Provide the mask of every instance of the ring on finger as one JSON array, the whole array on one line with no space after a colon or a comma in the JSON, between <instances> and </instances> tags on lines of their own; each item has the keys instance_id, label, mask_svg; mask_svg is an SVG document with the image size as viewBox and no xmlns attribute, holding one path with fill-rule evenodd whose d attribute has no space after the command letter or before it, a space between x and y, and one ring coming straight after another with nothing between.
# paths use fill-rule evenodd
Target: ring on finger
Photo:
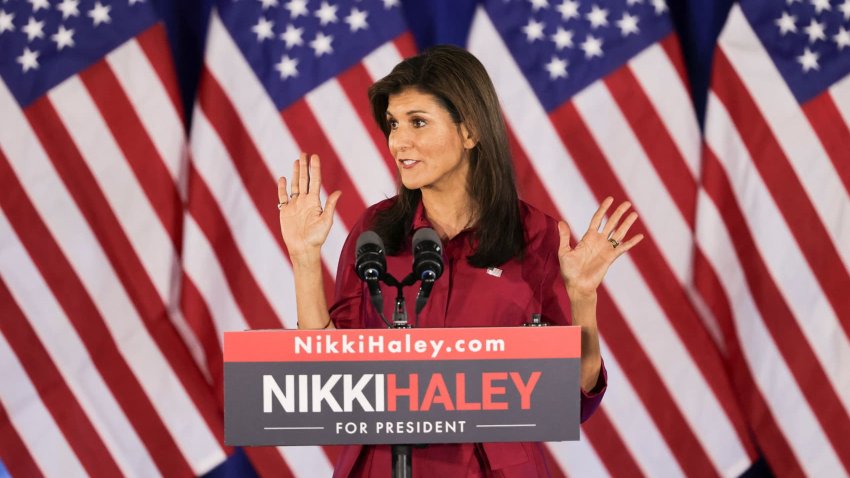
<instances>
[{"instance_id":1,"label":"ring on finger","mask_svg":"<svg viewBox=\"0 0 850 478\"><path fill-rule=\"evenodd\" d=\"M278 202L277 207L279 210L283 208L284 206L288 204L288 202Z\"/></svg>"},{"instance_id":2,"label":"ring on finger","mask_svg":"<svg viewBox=\"0 0 850 478\"><path fill-rule=\"evenodd\" d=\"M290 194L290 199L292 199L299 195L298 191Z\"/></svg>"},{"instance_id":3,"label":"ring on finger","mask_svg":"<svg viewBox=\"0 0 850 478\"><path fill-rule=\"evenodd\" d=\"M617 240L613 238L609 238L608 241L611 243L612 247L616 249L620 244L621 243Z\"/></svg>"}]
</instances>

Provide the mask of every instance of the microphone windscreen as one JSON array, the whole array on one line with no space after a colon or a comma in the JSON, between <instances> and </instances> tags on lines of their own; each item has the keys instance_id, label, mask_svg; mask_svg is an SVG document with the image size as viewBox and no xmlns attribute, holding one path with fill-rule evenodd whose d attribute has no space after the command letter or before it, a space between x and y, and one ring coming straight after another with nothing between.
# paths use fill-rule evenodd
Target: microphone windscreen
<instances>
[{"instance_id":1,"label":"microphone windscreen","mask_svg":"<svg viewBox=\"0 0 850 478\"><path fill-rule=\"evenodd\" d=\"M439 236L434 229L430 228L419 228L415 233L412 240L412 244L414 251L421 242L426 241L435 242L441 249L442 245Z\"/></svg>"},{"instance_id":2,"label":"microphone windscreen","mask_svg":"<svg viewBox=\"0 0 850 478\"><path fill-rule=\"evenodd\" d=\"M382 241L379 235L373 231L369 230L362 232L356 242L356 250L360 250L364 245L371 244L377 245L379 247L383 250L384 246Z\"/></svg>"}]
</instances>

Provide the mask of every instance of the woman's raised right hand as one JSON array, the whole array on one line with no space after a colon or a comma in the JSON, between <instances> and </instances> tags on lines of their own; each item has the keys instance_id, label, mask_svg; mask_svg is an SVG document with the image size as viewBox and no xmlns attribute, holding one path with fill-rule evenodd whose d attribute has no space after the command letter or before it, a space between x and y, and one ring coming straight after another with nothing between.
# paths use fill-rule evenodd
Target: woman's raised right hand
<instances>
[{"instance_id":1,"label":"woman's raised right hand","mask_svg":"<svg viewBox=\"0 0 850 478\"><path fill-rule=\"evenodd\" d=\"M317 258L321 248L327 237L332 224L334 211L341 192L337 190L328 196L324 209L321 204L320 194L321 188L321 168L319 158L315 153L308 159L306 153L302 153L299 159L294 164L292 179L289 193L287 189L287 180L284 176L278 179L279 215L282 236L292 261L313 256Z\"/></svg>"}]
</instances>

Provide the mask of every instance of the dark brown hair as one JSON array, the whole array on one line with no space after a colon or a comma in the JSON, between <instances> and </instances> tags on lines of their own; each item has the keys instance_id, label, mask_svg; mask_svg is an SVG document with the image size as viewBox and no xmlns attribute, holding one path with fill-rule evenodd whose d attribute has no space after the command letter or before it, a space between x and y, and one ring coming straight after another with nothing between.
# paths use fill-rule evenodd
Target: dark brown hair
<instances>
[{"instance_id":1,"label":"dark brown hair","mask_svg":"<svg viewBox=\"0 0 850 478\"><path fill-rule=\"evenodd\" d=\"M473 254L467 257L468 262L475 267L498 266L521 254L524 248L524 237L506 128L494 87L483 65L472 54L456 46L442 45L431 48L416 56L404 60L395 67L390 74L377 82L368 91L374 118L386 137L391 133L386 114L390 96L409 88L434 96L449 113L456 124L463 124L478 142L470 152L467 189L472 201L475 230L471 240L475 247ZM397 254L405 248L416 208L421 200L421 191L408 189L400 184L398 197L392 206L377 213L371 226L382 238L389 254Z\"/></svg>"}]
</instances>

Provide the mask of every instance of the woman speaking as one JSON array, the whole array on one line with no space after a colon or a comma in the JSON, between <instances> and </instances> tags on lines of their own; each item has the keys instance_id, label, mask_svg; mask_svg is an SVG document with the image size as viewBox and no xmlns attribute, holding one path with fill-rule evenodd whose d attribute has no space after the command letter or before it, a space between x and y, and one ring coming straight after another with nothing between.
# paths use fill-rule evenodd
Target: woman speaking
<instances>
[{"instance_id":1,"label":"woman speaking","mask_svg":"<svg viewBox=\"0 0 850 478\"><path fill-rule=\"evenodd\" d=\"M441 237L445 265L443 275L433 286L428 303L417 317L417 327L520 326L536 313L552 325L580 325L582 333L581 367L581 420L586 420L599 404L606 388L606 376L600 353L596 313L598 287L613 261L637 244L644 236L625 237L638 216L623 202L603 221L614 200L606 198L593 216L585 234L572 246L569 228L518 198L505 124L493 86L482 64L464 49L440 45L399 63L390 74L370 87L369 96L375 120L385 135L400 176L399 194L369 207L352 229L340 256L334 301L329 309L324 293L320 250L330 229L340 192L330 194L323 209L320 198L321 168L319 157L303 154L295 163L291 181L280 177L278 187L281 232L293 264L299 327L305 329L386 327L370 301L368 288L358 277L354 267L355 239L367 229L380 235L387 253L387 272L399 278L409 273L412 260L411 239L416 230L430 226ZM516 477L549 476L541 444L537 443L438 444L414 449L414 476L481 476ZM389 476L391 469L390 446L348 446L343 450L334 476ZM406 302L414 303L415 291L406 291ZM392 303L384 313L389 317Z\"/></svg>"}]
</instances>

